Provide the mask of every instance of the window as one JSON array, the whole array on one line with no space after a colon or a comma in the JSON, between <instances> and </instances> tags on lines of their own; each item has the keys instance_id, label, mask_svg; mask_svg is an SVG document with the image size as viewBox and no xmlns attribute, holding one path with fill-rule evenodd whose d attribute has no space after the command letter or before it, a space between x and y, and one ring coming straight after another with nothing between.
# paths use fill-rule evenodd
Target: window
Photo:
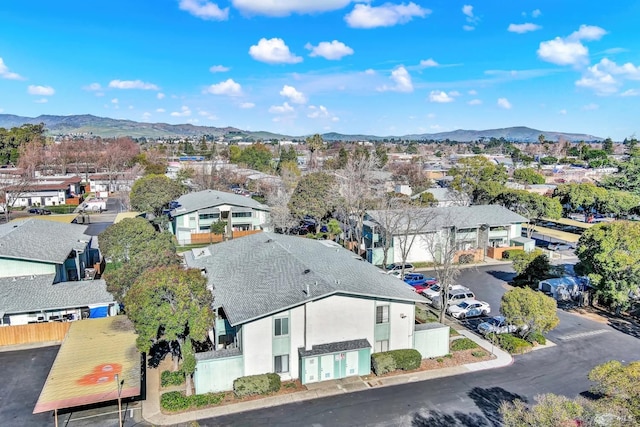
<instances>
[{"instance_id":1,"label":"window","mask_svg":"<svg viewBox=\"0 0 640 427\"><path fill-rule=\"evenodd\" d=\"M377 306L376 309L376 324L388 323L389 321L389 306L387 305L383 305L381 306Z\"/></svg>"},{"instance_id":2,"label":"window","mask_svg":"<svg viewBox=\"0 0 640 427\"><path fill-rule=\"evenodd\" d=\"M374 352L378 353L379 352L385 352L389 350L389 341L387 340L383 340L379 341L376 341L375 344Z\"/></svg>"},{"instance_id":3,"label":"window","mask_svg":"<svg viewBox=\"0 0 640 427\"><path fill-rule=\"evenodd\" d=\"M209 219L218 219L219 217L219 213L206 213L202 214L199 214L199 218L200 220Z\"/></svg>"},{"instance_id":4,"label":"window","mask_svg":"<svg viewBox=\"0 0 640 427\"><path fill-rule=\"evenodd\" d=\"M289 355L279 355L274 357L274 369L276 373L285 373L289 372Z\"/></svg>"},{"instance_id":5,"label":"window","mask_svg":"<svg viewBox=\"0 0 640 427\"><path fill-rule=\"evenodd\" d=\"M252 213L250 212L232 212L232 217L235 218L247 218L252 217Z\"/></svg>"},{"instance_id":6,"label":"window","mask_svg":"<svg viewBox=\"0 0 640 427\"><path fill-rule=\"evenodd\" d=\"M275 321L275 330L274 332L275 336L283 336L288 335L288 331L289 327L288 323L289 319L287 318L276 318Z\"/></svg>"}]
</instances>

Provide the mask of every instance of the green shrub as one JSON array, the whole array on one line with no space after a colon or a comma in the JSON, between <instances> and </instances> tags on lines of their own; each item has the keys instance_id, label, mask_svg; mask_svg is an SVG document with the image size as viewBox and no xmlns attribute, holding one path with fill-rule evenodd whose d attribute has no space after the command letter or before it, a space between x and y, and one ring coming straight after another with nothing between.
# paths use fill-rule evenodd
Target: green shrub
<instances>
[{"instance_id":1,"label":"green shrub","mask_svg":"<svg viewBox=\"0 0 640 427\"><path fill-rule=\"evenodd\" d=\"M532 347L530 343L525 340L510 334L490 334L489 338L495 342L504 350L512 354L522 354L527 351Z\"/></svg>"},{"instance_id":2,"label":"green shrub","mask_svg":"<svg viewBox=\"0 0 640 427\"><path fill-rule=\"evenodd\" d=\"M233 390L238 397L266 394L280 390L281 382L279 375L274 373L268 373L266 374L254 375L237 378L233 384Z\"/></svg>"},{"instance_id":3,"label":"green shrub","mask_svg":"<svg viewBox=\"0 0 640 427\"><path fill-rule=\"evenodd\" d=\"M444 361L444 359L442 358L438 358L435 360L439 363L443 363Z\"/></svg>"},{"instance_id":4,"label":"green shrub","mask_svg":"<svg viewBox=\"0 0 640 427\"><path fill-rule=\"evenodd\" d=\"M473 263L475 258L473 254L463 254L459 256L458 263L461 264L468 264Z\"/></svg>"},{"instance_id":5,"label":"green shrub","mask_svg":"<svg viewBox=\"0 0 640 427\"><path fill-rule=\"evenodd\" d=\"M450 348L451 351L460 351L474 349L478 347L478 345L472 340L468 338L460 338L462 339L457 339L452 342Z\"/></svg>"},{"instance_id":6,"label":"green shrub","mask_svg":"<svg viewBox=\"0 0 640 427\"><path fill-rule=\"evenodd\" d=\"M510 250L505 250L502 254L502 259L509 259L513 256L523 252L523 250L521 249L512 249Z\"/></svg>"},{"instance_id":7,"label":"green shrub","mask_svg":"<svg viewBox=\"0 0 640 427\"><path fill-rule=\"evenodd\" d=\"M458 331L455 329L451 327L450 328L450 336L456 336L460 335Z\"/></svg>"},{"instance_id":8,"label":"green shrub","mask_svg":"<svg viewBox=\"0 0 640 427\"><path fill-rule=\"evenodd\" d=\"M449 359L453 358L453 354L449 353L444 356L444 357Z\"/></svg>"},{"instance_id":9,"label":"green shrub","mask_svg":"<svg viewBox=\"0 0 640 427\"><path fill-rule=\"evenodd\" d=\"M474 351L470 354L475 357L480 358L484 357L486 354L486 352L482 351Z\"/></svg>"},{"instance_id":10,"label":"green shrub","mask_svg":"<svg viewBox=\"0 0 640 427\"><path fill-rule=\"evenodd\" d=\"M185 374L181 371L176 371L174 372L166 370L161 373L161 387L175 386L184 384L185 380Z\"/></svg>"},{"instance_id":11,"label":"green shrub","mask_svg":"<svg viewBox=\"0 0 640 427\"><path fill-rule=\"evenodd\" d=\"M395 360L393 356L388 352L384 352L382 353L376 353L372 355L372 368L374 373L379 376L396 370L397 368Z\"/></svg>"},{"instance_id":12,"label":"green shrub","mask_svg":"<svg viewBox=\"0 0 640 427\"><path fill-rule=\"evenodd\" d=\"M179 391L172 391L161 395L160 402L162 409L173 412L184 411L193 408L199 408L207 406L216 405L222 402L225 397L225 393L213 393L201 394L189 396L185 396L183 392Z\"/></svg>"},{"instance_id":13,"label":"green shrub","mask_svg":"<svg viewBox=\"0 0 640 427\"><path fill-rule=\"evenodd\" d=\"M397 369L404 370L413 370L419 368L422 360L422 357L418 350L412 349L401 349L399 350L394 350L389 352L395 360L396 365Z\"/></svg>"},{"instance_id":14,"label":"green shrub","mask_svg":"<svg viewBox=\"0 0 640 427\"><path fill-rule=\"evenodd\" d=\"M545 345L546 343L546 339L543 334L537 331L535 331L527 335L526 339L529 343L533 344L534 342L541 345Z\"/></svg>"}]
</instances>

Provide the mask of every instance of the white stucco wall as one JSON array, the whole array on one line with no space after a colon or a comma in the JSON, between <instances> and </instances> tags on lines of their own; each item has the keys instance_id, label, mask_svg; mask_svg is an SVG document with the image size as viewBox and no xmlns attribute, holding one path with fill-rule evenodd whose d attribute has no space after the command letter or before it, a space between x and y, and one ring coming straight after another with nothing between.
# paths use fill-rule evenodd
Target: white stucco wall
<instances>
[{"instance_id":1,"label":"white stucco wall","mask_svg":"<svg viewBox=\"0 0 640 427\"><path fill-rule=\"evenodd\" d=\"M0 259L0 277L7 277L26 276L33 275L52 274L56 274L56 265L22 260L6 259Z\"/></svg>"},{"instance_id":2,"label":"white stucco wall","mask_svg":"<svg viewBox=\"0 0 640 427\"><path fill-rule=\"evenodd\" d=\"M413 336L415 325L415 308L414 304L392 302L390 305L390 311L389 315L390 327L389 350L403 349L412 348L413 344Z\"/></svg>"},{"instance_id":3,"label":"white stucco wall","mask_svg":"<svg viewBox=\"0 0 640 427\"><path fill-rule=\"evenodd\" d=\"M312 345L322 344L366 338L373 345L375 318L375 301L366 299L343 296L333 296L307 304L307 341Z\"/></svg>"},{"instance_id":4,"label":"white stucco wall","mask_svg":"<svg viewBox=\"0 0 640 427\"><path fill-rule=\"evenodd\" d=\"M428 248L430 244L428 239L423 235L417 235L414 239L405 261L410 263L413 262L429 262L433 260L433 258ZM400 263L402 262L402 247L401 242L405 240L404 237L402 239L397 236L394 236L394 243L393 241L394 249L393 253L394 258L393 262ZM407 247L410 242L410 240L408 240Z\"/></svg>"},{"instance_id":5,"label":"white stucco wall","mask_svg":"<svg viewBox=\"0 0 640 427\"><path fill-rule=\"evenodd\" d=\"M298 350L300 347L304 347L304 328L305 324L304 313L304 306L294 308L290 312L290 331L291 337L290 346L290 361L289 365L290 373L292 378L299 378L299 361Z\"/></svg>"},{"instance_id":6,"label":"white stucco wall","mask_svg":"<svg viewBox=\"0 0 640 427\"><path fill-rule=\"evenodd\" d=\"M244 356L245 370L244 375L254 375L273 372L272 340L273 336L272 323L274 318L268 317L254 321L243 326L242 351Z\"/></svg>"}]
</instances>

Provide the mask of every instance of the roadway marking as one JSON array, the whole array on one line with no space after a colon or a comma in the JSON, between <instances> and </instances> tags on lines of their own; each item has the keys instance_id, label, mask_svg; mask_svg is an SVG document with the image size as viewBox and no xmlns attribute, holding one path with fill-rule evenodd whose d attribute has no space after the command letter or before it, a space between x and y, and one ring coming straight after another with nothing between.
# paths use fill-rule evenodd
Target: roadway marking
<instances>
[{"instance_id":1,"label":"roadway marking","mask_svg":"<svg viewBox=\"0 0 640 427\"><path fill-rule=\"evenodd\" d=\"M609 332L609 330L592 330L594 331L589 331L585 332L562 336L558 337L559 339L563 341L567 341L582 338L598 335Z\"/></svg>"}]
</instances>

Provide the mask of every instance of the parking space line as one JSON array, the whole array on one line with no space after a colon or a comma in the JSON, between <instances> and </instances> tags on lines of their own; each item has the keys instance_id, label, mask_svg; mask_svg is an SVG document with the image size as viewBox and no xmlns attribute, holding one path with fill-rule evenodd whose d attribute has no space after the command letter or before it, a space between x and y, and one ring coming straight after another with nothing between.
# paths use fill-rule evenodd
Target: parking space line
<instances>
[{"instance_id":1,"label":"parking space line","mask_svg":"<svg viewBox=\"0 0 640 427\"><path fill-rule=\"evenodd\" d=\"M609 330L605 330L603 329L601 330L596 330L583 332L574 334L566 335L558 337L559 340L566 341L582 338L594 336L609 332Z\"/></svg>"}]
</instances>

